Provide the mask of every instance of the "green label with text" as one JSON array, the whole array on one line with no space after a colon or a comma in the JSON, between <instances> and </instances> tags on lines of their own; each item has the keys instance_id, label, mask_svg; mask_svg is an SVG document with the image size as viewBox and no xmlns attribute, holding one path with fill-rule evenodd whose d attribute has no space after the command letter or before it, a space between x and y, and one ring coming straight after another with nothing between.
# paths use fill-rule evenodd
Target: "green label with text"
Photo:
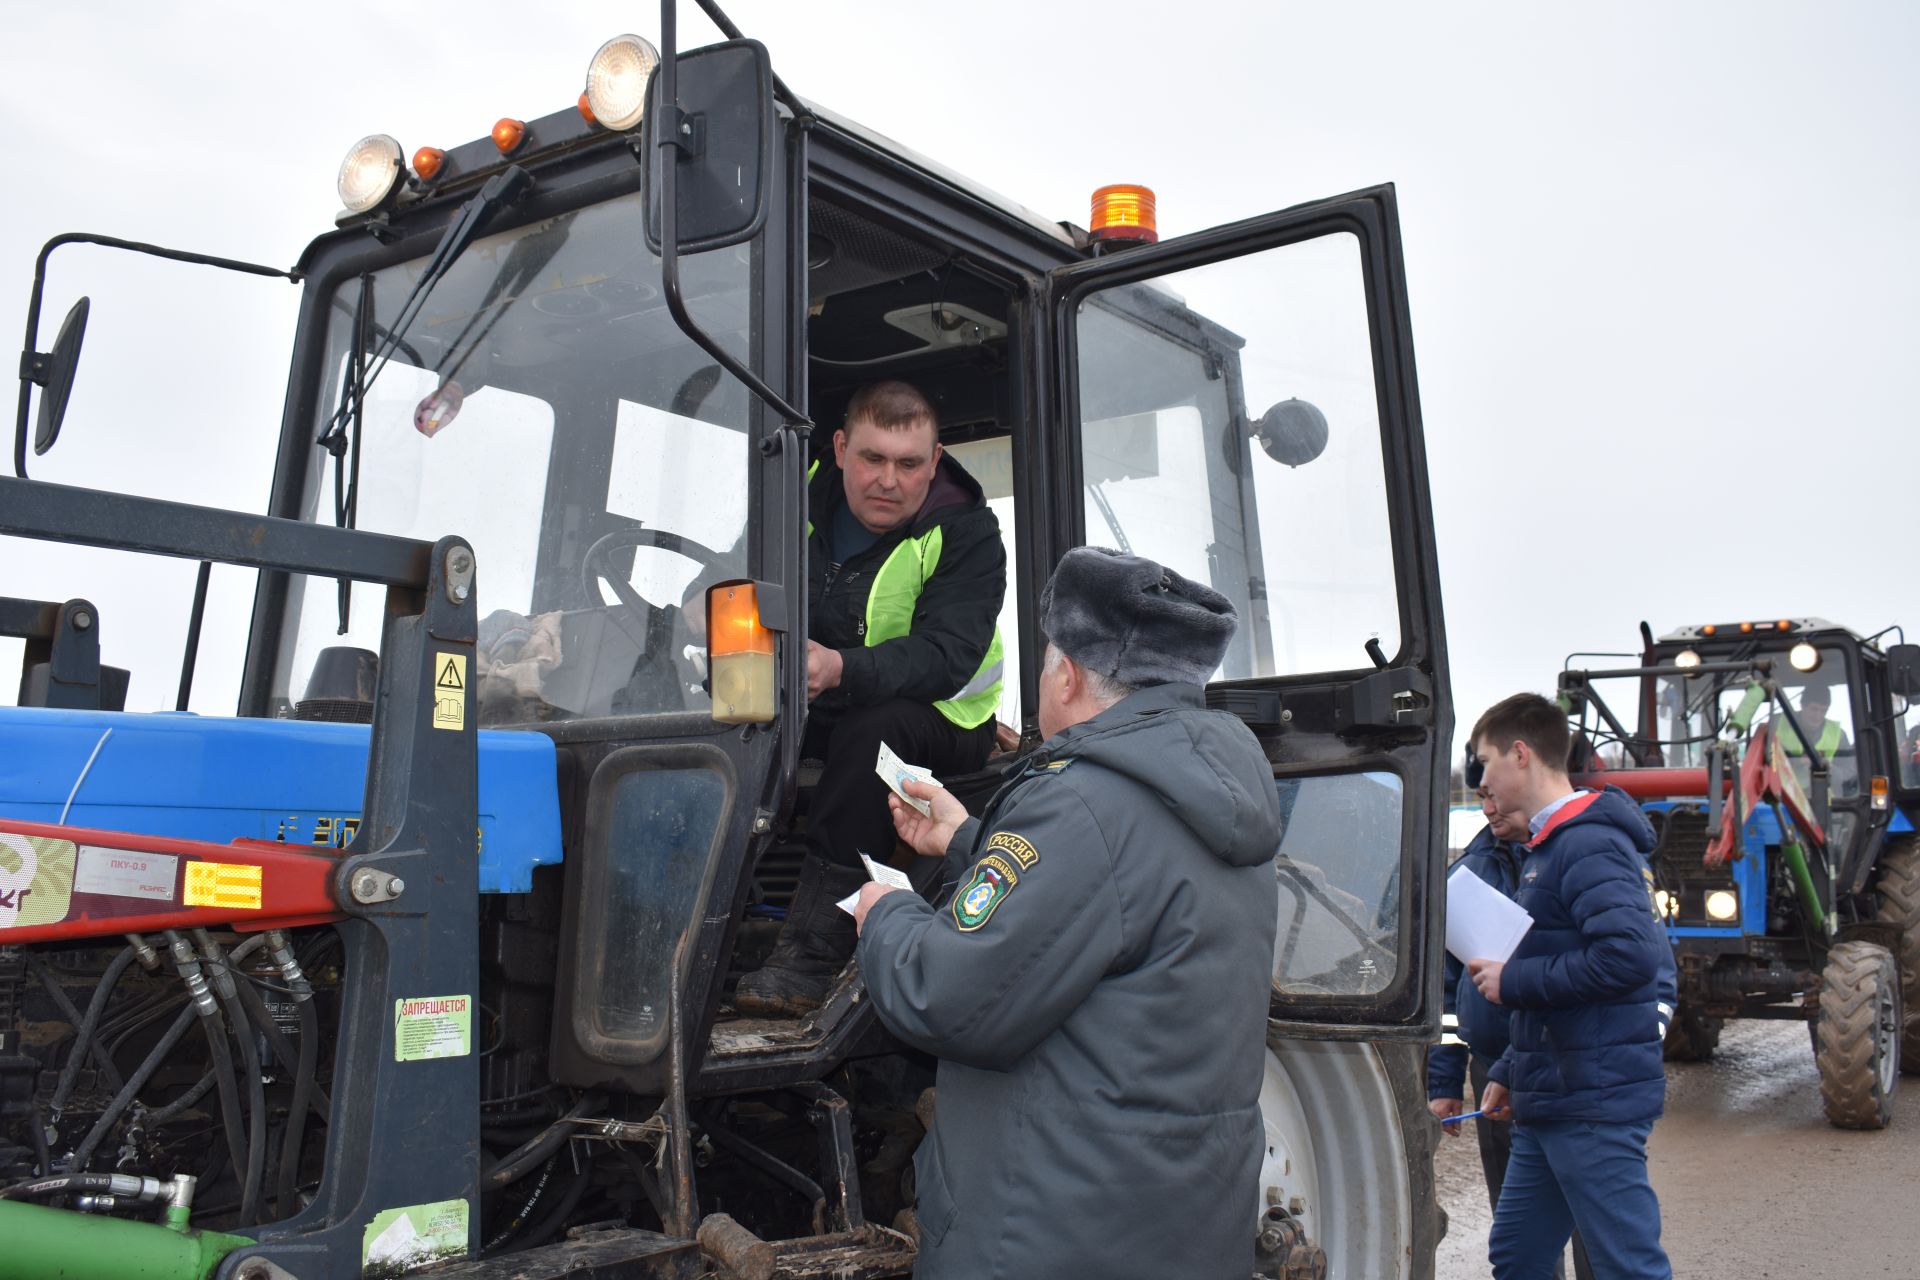
<instances>
[{"instance_id":1,"label":"green label with text","mask_svg":"<svg viewBox=\"0 0 1920 1280\"><path fill-rule=\"evenodd\" d=\"M471 997L464 995L402 998L395 1001L394 1034L396 1061L415 1061L467 1056L471 1051Z\"/></svg>"}]
</instances>

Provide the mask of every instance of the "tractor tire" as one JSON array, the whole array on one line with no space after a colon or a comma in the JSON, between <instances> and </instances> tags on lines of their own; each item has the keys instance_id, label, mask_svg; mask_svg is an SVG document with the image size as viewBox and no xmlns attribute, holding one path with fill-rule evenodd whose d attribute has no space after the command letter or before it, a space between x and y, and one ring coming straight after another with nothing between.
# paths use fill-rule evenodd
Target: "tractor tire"
<instances>
[{"instance_id":1,"label":"tractor tire","mask_svg":"<svg viewBox=\"0 0 1920 1280\"><path fill-rule=\"evenodd\" d=\"M1663 1059L1670 1062L1694 1062L1711 1060L1716 1050L1724 1023L1723 1018L1700 1014L1686 1002L1682 1001L1671 1018L1663 1045Z\"/></svg>"},{"instance_id":2,"label":"tractor tire","mask_svg":"<svg viewBox=\"0 0 1920 1280\"><path fill-rule=\"evenodd\" d=\"M1897 956L1905 1016L1901 1045L1902 1071L1920 1075L1920 837L1906 835L1889 837L1879 863L1877 919L1901 930Z\"/></svg>"},{"instance_id":3,"label":"tractor tire","mask_svg":"<svg viewBox=\"0 0 1920 1280\"><path fill-rule=\"evenodd\" d=\"M1897 966L1891 953L1880 945L1851 940L1832 947L1823 974L1819 1018L1813 1029L1824 1112L1832 1126L1848 1129L1882 1129L1890 1122L1894 1094L1898 1081L1901 1032L1901 1005Z\"/></svg>"}]
</instances>

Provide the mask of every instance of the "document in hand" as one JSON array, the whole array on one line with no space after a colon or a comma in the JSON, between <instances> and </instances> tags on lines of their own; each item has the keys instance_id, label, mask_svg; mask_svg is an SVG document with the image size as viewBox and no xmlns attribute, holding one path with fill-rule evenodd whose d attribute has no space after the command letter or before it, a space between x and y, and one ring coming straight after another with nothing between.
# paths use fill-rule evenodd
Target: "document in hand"
<instances>
[{"instance_id":1,"label":"document in hand","mask_svg":"<svg viewBox=\"0 0 1920 1280\"><path fill-rule=\"evenodd\" d=\"M1533 923L1531 916L1521 907L1463 865L1456 868L1447 881L1445 944L1448 951L1464 963L1478 958L1506 963Z\"/></svg>"}]
</instances>

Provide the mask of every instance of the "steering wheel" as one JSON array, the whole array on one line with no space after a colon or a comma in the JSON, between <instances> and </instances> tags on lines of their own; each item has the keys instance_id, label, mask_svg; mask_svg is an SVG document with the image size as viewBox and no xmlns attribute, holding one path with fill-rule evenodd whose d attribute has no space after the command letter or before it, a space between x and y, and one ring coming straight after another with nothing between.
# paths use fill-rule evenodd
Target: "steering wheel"
<instances>
[{"instance_id":1,"label":"steering wheel","mask_svg":"<svg viewBox=\"0 0 1920 1280\"><path fill-rule=\"evenodd\" d=\"M692 559L703 570L720 570L722 554L677 533L637 525L614 530L590 544L581 561L582 584L587 600L597 603L603 599L598 584L604 582L611 587L620 604L612 614L617 625L638 645L643 655L656 654L671 642L671 625L665 608L653 606L634 590L628 577L617 570L611 561L612 552L638 546L657 547Z\"/></svg>"}]
</instances>

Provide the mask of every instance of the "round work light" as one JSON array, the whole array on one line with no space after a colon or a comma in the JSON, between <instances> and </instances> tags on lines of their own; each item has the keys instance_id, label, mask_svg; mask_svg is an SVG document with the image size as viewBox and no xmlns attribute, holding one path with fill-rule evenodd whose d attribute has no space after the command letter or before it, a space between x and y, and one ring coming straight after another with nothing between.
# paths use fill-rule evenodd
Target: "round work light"
<instances>
[{"instance_id":1,"label":"round work light","mask_svg":"<svg viewBox=\"0 0 1920 1280\"><path fill-rule=\"evenodd\" d=\"M609 130L626 131L640 123L645 111L647 87L651 74L659 60L657 51L651 43L636 35L622 34L604 43L592 58L586 76L586 98L594 119Z\"/></svg>"},{"instance_id":2,"label":"round work light","mask_svg":"<svg viewBox=\"0 0 1920 1280\"><path fill-rule=\"evenodd\" d=\"M404 170L404 160L400 143L390 135L376 134L361 139L350 149L340 167L337 183L338 194L346 210L351 213L363 213L376 207L392 192Z\"/></svg>"}]
</instances>

